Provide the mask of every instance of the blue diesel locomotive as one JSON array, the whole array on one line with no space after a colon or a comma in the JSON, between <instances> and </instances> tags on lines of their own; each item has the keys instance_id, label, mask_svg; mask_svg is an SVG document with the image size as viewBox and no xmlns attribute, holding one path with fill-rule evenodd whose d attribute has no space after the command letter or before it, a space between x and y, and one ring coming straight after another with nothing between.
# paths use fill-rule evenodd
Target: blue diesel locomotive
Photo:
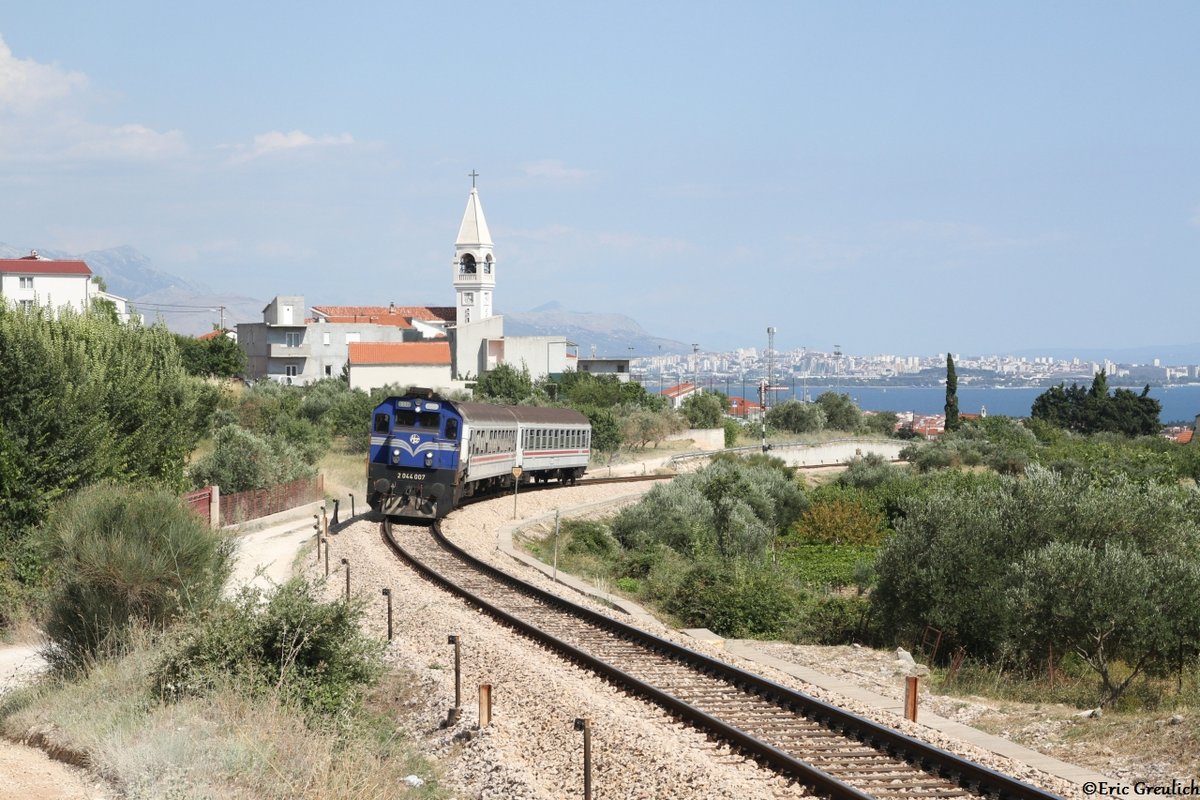
<instances>
[{"instance_id":1,"label":"blue diesel locomotive","mask_svg":"<svg viewBox=\"0 0 1200 800\"><path fill-rule=\"evenodd\" d=\"M461 499L490 489L511 487L516 479L523 483L553 481L574 482L586 469L590 455L591 425L586 416L574 410L448 401L428 390L411 389L405 396L387 398L373 410L367 486L368 503L374 511L389 516L423 519L440 519L458 505ZM514 468L520 468L519 477L514 476Z\"/></svg>"}]
</instances>

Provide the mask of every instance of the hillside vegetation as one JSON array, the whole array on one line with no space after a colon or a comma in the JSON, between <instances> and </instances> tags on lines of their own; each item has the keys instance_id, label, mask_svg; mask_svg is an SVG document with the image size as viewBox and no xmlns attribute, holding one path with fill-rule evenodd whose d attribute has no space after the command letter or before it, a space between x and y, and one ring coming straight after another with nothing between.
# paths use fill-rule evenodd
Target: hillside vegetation
<instances>
[{"instance_id":1,"label":"hillside vegetation","mask_svg":"<svg viewBox=\"0 0 1200 800\"><path fill-rule=\"evenodd\" d=\"M1156 437L1129 438L1111 434L1079 435L1036 421L1027 426L1005 417L965 422L961 430L906 449L912 467L891 466L874 457L856 459L835 481L814 488L791 476L781 462L758 455L749 460L720 459L701 471L659 487L608 522L567 522L558 542L560 567L590 575L672 616L683 626L705 626L725 636L781 637L798 643L854 643L915 648L940 636L934 663L1019 676L1039 684L1057 677L1056 699L1086 705L1150 706L1188 704L1200 693L1200 497L1194 481L1200 448L1186 448ZM550 538L534 547L545 558L556 544Z\"/></svg>"}]
</instances>

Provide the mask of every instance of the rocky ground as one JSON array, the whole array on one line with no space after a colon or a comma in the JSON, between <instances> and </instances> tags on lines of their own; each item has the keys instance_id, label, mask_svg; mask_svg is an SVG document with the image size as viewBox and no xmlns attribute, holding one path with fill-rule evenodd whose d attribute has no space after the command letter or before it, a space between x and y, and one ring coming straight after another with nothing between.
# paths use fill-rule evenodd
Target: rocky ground
<instances>
[{"instance_id":1,"label":"rocky ground","mask_svg":"<svg viewBox=\"0 0 1200 800\"><path fill-rule=\"evenodd\" d=\"M589 717L593 728L594 777L599 796L628 798L797 797L805 794L648 705L626 695L511 632L417 578L381 547L376 526L361 522L338 535L333 546L334 563L343 556L351 561L353 583L373 607L371 626L378 635L384 626L383 586L392 588L397 632L387 655L392 662L416 672L426 688L410 719L410 734L426 742L430 755L444 768L443 782L465 797L545 798L578 795L582 783L580 734L573 729L576 717ZM502 499L465 508L447 521L446 532L459 545L533 582L550 587L551 581L496 550L495 530L511 521L512 501ZM856 706L857 712L918 733L939 745L1072 797L1076 795L1074 787L1008 760L958 742L875 709ZM630 493L629 485L555 490L521 498L523 517ZM449 633L462 637L464 704L462 717L454 726L440 727L453 698L453 648L446 643ZM476 695L479 683L493 684L495 723L481 733L477 729ZM702 644L662 625L653 632L737 662L717 645ZM837 702L838 698L770 669L741 663L776 680ZM331 597L344 590L343 578L335 572L326 589ZM427 536L429 532L414 528L402 535Z\"/></svg>"},{"instance_id":2,"label":"rocky ground","mask_svg":"<svg viewBox=\"0 0 1200 800\"><path fill-rule=\"evenodd\" d=\"M1182 780L1200 774L1200 748L1196 737L1200 727L1194 715L1167 711L1135 714L1083 712L1069 705L1024 703L967 695L931 693L922 681L919 708L1002 737L1066 762L1086 767L1131 785L1139 780L1154 785L1169 785L1172 779ZM755 642L758 649L794 663L801 664L844 679L886 697L902 700L903 685L895 678L895 653L852 646L814 646Z\"/></svg>"}]
</instances>

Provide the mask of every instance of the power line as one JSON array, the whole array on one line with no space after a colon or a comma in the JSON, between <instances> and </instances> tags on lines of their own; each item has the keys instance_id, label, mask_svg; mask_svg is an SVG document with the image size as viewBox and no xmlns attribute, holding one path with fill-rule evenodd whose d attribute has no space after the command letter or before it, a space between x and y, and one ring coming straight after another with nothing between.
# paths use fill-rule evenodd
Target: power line
<instances>
[{"instance_id":1,"label":"power line","mask_svg":"<svg viewBox=\"0 0 1200 800\"><path fill-rule=\"evenodd\" d=\"M142 309L184 312L217 312L221 307L174 304L145 303L136 301L129 301L129 305Z\"/></svg>"}]
</instances>

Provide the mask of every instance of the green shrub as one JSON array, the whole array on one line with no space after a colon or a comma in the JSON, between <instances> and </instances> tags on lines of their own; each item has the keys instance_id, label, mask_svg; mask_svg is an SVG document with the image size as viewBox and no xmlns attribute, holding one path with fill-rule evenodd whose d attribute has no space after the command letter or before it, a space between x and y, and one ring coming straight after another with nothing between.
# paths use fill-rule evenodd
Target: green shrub
<instances>
[{"instance_id":1,"label":"green shrub","mask_svg":"<svg viewBox=\"0 0 1200 800\"><path fill-rule=\"evenodd\" d=\"M726 417L722 422L724 430L724 447L729 448L737 446L738 441L741 435L742 427L737 421Z\"/></svg>"},{"instance_id":2,"label":"green shrub","mask_svg":"<svg viewBox=\"0 0 1200 800\"><path fill-rule=\"evenodd\" d=\"M776 637L790 625L794 624L794 617L803 596L800 590L775 571L749 569L738 565L720 564L699 564L684 576L666 609L689 627L706 627L722 636L737 637Z\"/></svg>"},{"instance_id":3,"label":"green shrub","mask_svg":"<svg viewBox=\"0 0 1200 800\"><path fill-rule=\"evenodd\" d=\"M768 550L776 531L784 529L798 518L806 506L804 494L797 484L776 469L748 465L738 459L715 459L711 465L693 474L681 476L668 484L656 486L637 504L621 511L613 522L613 535L628 549L637 550L652 544L663 544L683 555L695 558L714 555L730 558L761 558Z\"/></svg>"},{"instance_id":4,"label":"green shrub","mask_svg":"<svg viewBox=\"0 0 1200 800\"><path fill-rule=\"evenodd\" d=\"M797 434L820 432L826 426L826 414L822 407L814 403L806 403L791 398L769 409L767 413L767 422L771 427Z\"/></svg>"},{"instance_id":5,"label":"green shrub","mask_svg":"<svg viewBox=\"0 0 1200 800\"><path fill-rule=\"evenodd\" d=\"M299 453L280 438L265 438L238 426L225 426L214 437L214 450L195 463L188 473L194 486L218 485L224 493L230 494L255 489L261 489L312 475L314 471ZM310 430L311 424L304 422Z\"/></svg>"},{"instance_id":6,"label":"green shrub","mask_svg":"<svg viewBox=\"0 0 1200 800\"><path fill-rule=\"evenodd\" d=\"M864 456L856 457L849 462L846 470L839 475L836 481L840 485L864 489L873 489L887 482L897 479L904 474L899 467L893 466L883 456L876 453L869 453Z\"/></svg>"},{"instance_id":7,"label":"green shrub","mask_svg":"<svg viewBox=\"0 0 1200 800\"><path fill-rule=\"evenodd\" d=\"M588 554L600 556L612 556L620 547L609 531L608 526L600 522L584 520L567 520L562 523L561 530L566 539L566 545L564 549L570 554Z\"/></svg>"},{"instance_id":8,"label":"green shrub","mask_svg":"<svg viewBox=\"0 0 1200 800\"><path fill-rule=\"evenodd\" d=\"M804 543L846 545L877 545L884 534L886 520L883 514L875 508L870 498L854 490L843 490L836 492L814 492L808 510L789 528L784 541L788 543Z\"/></svg>"},{"instance_id":9,"label":"green shrub","mask_svg":"<svg viewBox=\"0 0 1200 800\"><path fill-rule=\"evenodd\" d=\"M847 586L865 586L871 582L872 566L878 551L876 546L802 543L781 549L780 562L785 565L794 579L803 584L818 588L839 588Z\"/></svg>"},{"instance_id":10,"label":"green shrub","mask_svg":"<svg viewBox=\"0 0 1200 800\"><path fill-rule=\"evenodd\" d=\"M300 577L285 583L267 596L257 588L244 588L237 597L199 613L170 637L154 678L158 690L165 698L201 694L234 676L257 692L278 692L312 710L327 715L346 711L357 705L364 689L382 675L382 643L367 638L359 627L363 612L362 604L320 603L315 587Z\"/></svg>"},{"instance_id":11,"label":"green shrub","mask_svg":"<svg viewBox=\"0 0 1200 800\"><path fill-rule=\"evenodd\" d=\"M271 445L278 453L285 454L291 449L305 465L315 465L329 449L330 439L328 432L316 424L300 417L287 417L279 420L273 425L270 437Z\"/></svg>"},{"instance_id":12,"label":"green shrub","mask_svg":"<svg viewBox=\"0 0 1200 800\"><path fill-rule=\"evenodd\" d=\"M641 588L641 583L638 579L631 577L622 577L617 580L616 585L618 590L627 594L635 595L639 593Z\"/></svg>"},{"instance_id":13,"label":"green shrub","mask_svg":"<svg viewBox=\"0 0 1200 800\"><path fill-rule=\"evenodd\" d=\"M1193 598L1200 589L1200 574L1194 558L1200 547L1200 511L1196 491L1174 485L1141 484L1123 476L1097 479L1082 473L1069 479L1041 467L1031 467L1024 478L1004 477L963 489L947 483L912 501L876 561L878 581L871 598L882 625L904 641L931 624L974 657L991 658L1010 653L1033 661L1051 645L1057 650L1073 649L1090 661L1103 683L1105 703L1125 689L1111 678L1110 661L1120 658L1133 673L1152 669L1171 654L1190 654L1200 647L1200 605Z\"/></svg>"},{"instance_id":14,"label":"green shrub","mask_svg":"<svg viewBox=\"0 0 1200 800\"><path fill-rule=\"evenodd\" d=\"M16 622L26 616L24 594L20 585L14 577L10 566L7 561L0 560L0 631L6 630L14 626Z\"/></svg>"},{"instance_id":15,"label":"green shrub","mask_svg":"<svg viewBox=\"0 0 1200 800\"><path fill-rule=\"evenodd\" d=\"M832 595L820 597L805 605L798 616L796 625L790 635L798 642L825 645L860 643L872 643L877 637L870 623L870 605L866 597Z\"/></svg>"},{"instance_id":16,"label":"green shrub","mask_svg":"<svg viewBox=\"0 0 1200 800\"><path fill-rule=\"evenodd\" d=\"M91 657L120 653L127 642L128 630L137 622L158 628L173 621L186 611L205 608L219 597L232 563L233 541L216 532L170 492L99 484L80 491L56 509L38 535L38 546L50 566L45 629L51 644L50 659L57 667L83 667Z\"/></svg>"}]
</instances>

